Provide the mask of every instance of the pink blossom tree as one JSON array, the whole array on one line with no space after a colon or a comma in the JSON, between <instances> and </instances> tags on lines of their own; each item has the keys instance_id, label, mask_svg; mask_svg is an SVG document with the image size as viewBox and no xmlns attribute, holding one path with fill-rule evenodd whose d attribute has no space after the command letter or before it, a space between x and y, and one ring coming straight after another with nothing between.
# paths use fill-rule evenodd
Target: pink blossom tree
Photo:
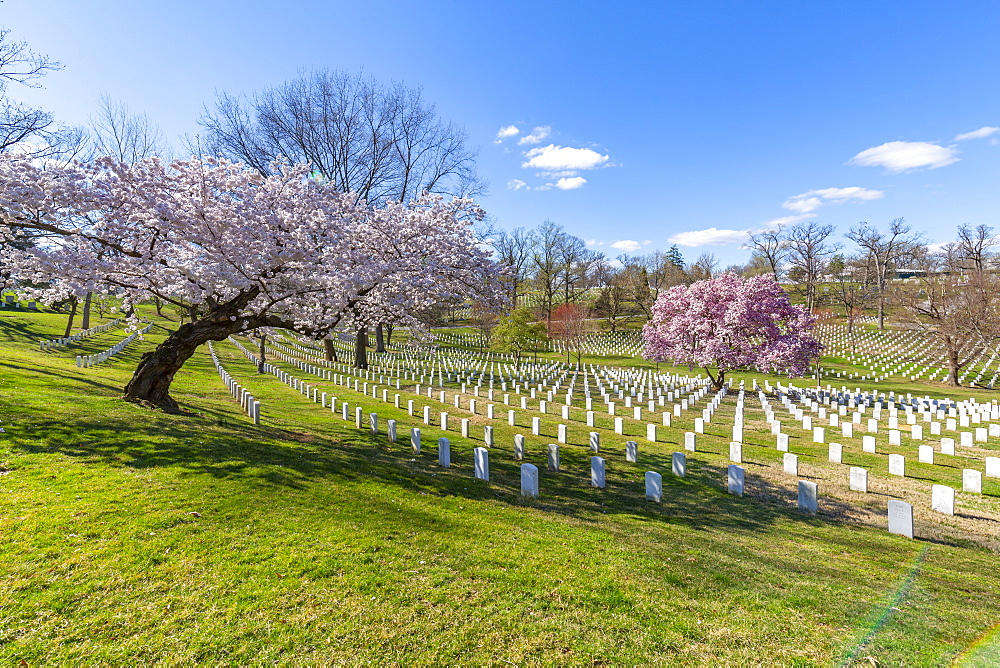
<instances>
[{"instance_id":1,"label":"pink blossom tree","mask_svg":"<svg viewBox=\"0 0 1000 668\"><path fill-rule=\"evenodd\" d=\"M786 292L770 274L744 279L733 273L725 273L720 277L696 282L689 286L676 286L661 294L653 307L651 320L644 326L645 358L704 368L716 389L722 388L727 372L749 367L802 376L811 361L819 357L822 346L811 333L815 320L805 309L792 305Z\"/></svg>"},{"instance_id":2,"label":"pink blossom tree","mask_svg":"<svg viewBox=\"0 0 1000 668\"><path fill-rule=\"evenodd\" d=\"M353 196L308 178L306 166L277 165L269 177L219 158L194 159L166 165L154 157L128 166L106 158L89 165L40 165L5 157L0 160L0 236L33 239L33 246L4 244L0 262L25 284L49 282L49 289L21 288L26 295L47 303L56 296L113 290L130 305L152 297L198 314L142 358L125 390L125 398L168 410L178 409L168 392L174 375L201 344L264 327L287 328L319 340L348 318L358 322L389 315L402 322L429 300L456 295L487 302L499 299L497 269L479 245L471 223L483 214L470 200L426 196L408 204L364 205Z\"/></svg>"}]
</instances>

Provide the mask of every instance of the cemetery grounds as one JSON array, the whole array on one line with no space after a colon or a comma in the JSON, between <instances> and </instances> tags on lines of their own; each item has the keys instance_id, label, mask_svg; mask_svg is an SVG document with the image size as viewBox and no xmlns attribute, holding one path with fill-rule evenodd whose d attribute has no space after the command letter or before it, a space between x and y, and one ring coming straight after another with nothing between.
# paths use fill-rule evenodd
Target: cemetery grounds
<instances>
[{"instance_id":1,"label":"cemetery grounds","mask_svg":"<svg viewBox=\"0 0 1000 668\"><path fill-rule=\"evenodd\" d=\"M821 381L739 373L723 397L706 388L698 373L639 360L636 334L593 336L579 369L559 353L540 356L538 364L480 350L473 330L442 330L436 348L412 345L398 333L388 354L372 354L369 372L323 361L321 349L289 334L268 344L268 373L256 373L257 341L239 337L204 347L179 372L171 390L183 413L154 412L118 399L139 358L179 323L144 309L152 327L123 346L129 334L118 322L68 345L39 346L62 335L66 315L25 309L0 309L0 618L0 660L10 664L90 663L563 664L997 665L1000 661L1000 477L988 476L988 458L1000 456L1000 412L993 360L981 359L968 374L979 387L946 388L910 333L865 329L860 347L832 323L822 333L828 352ZM886 510L890 499L912 504L914 540L888 532ZM521 496L521 466L525 462L538 466L538 499ZM954 489L954 515L931 509L933 485ZM798 510L798 482L817 484L818 513ZM489 481L475 478L473 451L489 439ZM646 500L645 472L662 475L661 501ZM744 470L743 496L728 493L729 465ZM850 468L867 470L867 492L849 489ZM607 467L603 488L592 485L592 456ZM889 455L903 455L904 476L889 474ZM451 466L439 466L440 438L449 439ZM549 443L559 447L559 471L549 470ZM738 413L743 417L739 452L731 449ZM685 476L672 473L677 452L685 454ZM89 367L81 358L123 348ZM636 443L636 462L626 460L626 441ZM795 455L796 475L786 473L786 454ZM350 359L352 343L341 341L340 358ZM516 459L516 435L523 435L523 461ZM977 471L981 492L964 491L972 479ZM831 443L841 444L839 462L831 461Z\"/></svg>"}]
</instances>

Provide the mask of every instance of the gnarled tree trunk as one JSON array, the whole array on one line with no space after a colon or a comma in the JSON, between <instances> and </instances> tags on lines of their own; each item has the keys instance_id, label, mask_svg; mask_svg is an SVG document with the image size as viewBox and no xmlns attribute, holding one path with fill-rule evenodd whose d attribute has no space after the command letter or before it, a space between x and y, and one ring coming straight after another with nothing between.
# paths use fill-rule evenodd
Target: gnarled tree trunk
<instances>
[{"instance_id":1,"label":"gnarled tree trunk","mask_svg":"<svg viewBox=\"0 0 1000 668\"><path fill-rule=\"evenodd\" d=\"M92 293L87 291L85 298L82 317L81 329L86 330L90 328L90 319L92 299Z\"/></svg>"},{"instance_id":2,"label":"gnarled tree trunk","mask_svg":"<svg viewBox=\"0 0 1000 668\"><path fill-rule=\"evenodd\" d=\"M382 323L379 323L376 328L376 352L382 353L386 352L384 339L383 332L383 327Z\"/></svg>"},{"instance_id":3,"label":"gnarled tree trunk","mask_svg":"<svg viewBox=\"0 0 1000 668\"><path fill-rule=\"evenodd\" d=\"M325 358L326 361L333 361L339 363L339 359L335 348L332 339L326 338L328 339L323 339Z\"/></svg>"},{"instance_id":4,"label":"gnarled tree trunk","mask_svg":"<svg viewBox=\"0 0 1000 668\"><path fill-rule=\"evenodd\" d=\"M169 390L175 374L195 352L199 346L209 341L222 341L232 334L269 323L251 323L245 318L238 318L239 313L258 294L255 289L238 296L229 302L217 306L192 323L183 324L154 350L143 355L131 379L126 386L124 396L126 400L149 405L170 412L176 412L179 404L170 396Z\"/></svg>"}]
</instances>

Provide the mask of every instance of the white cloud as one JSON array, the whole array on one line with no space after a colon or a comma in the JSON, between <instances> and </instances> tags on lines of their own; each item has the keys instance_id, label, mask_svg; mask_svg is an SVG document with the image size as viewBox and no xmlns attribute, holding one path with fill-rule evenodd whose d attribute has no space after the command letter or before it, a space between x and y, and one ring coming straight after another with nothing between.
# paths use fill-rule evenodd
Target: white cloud
<instances>
[{"instance_id":1,"label":"white cloud","mask_svg":"<svg viewBox=\"0 0 1000 668\"><path fill-rule=\"evenodd\" d=\"M891 172L901 172L924 167L932 169L942 167L958 161L956 149L928 142L917 142L893 141L862 151L849 160L848 164L867 166L882 166Z\"/></svg>"},{"instance_id":2,"label":"white cloud","mask_svg":"<svg viewBox=\"0 0 1000 668\"><path fill-rule=\"evenodd\" d=\"M530 189L525 181L518 179L512 179L507 182L507 188L514 190L526 189Z\"/></svg>"},{"instance_id":3,"label":"white cloud","mask_svg":"<svg viewBox=\"0 0 1000 668\"><path fill-rule=\"evenodd\" d=\"M963 141L973 139L986 138L1000 131L1000 127L985 126L977 130L966 133L959 134L954 137L955 141Z\"/></svg>"},{"instance_id":4,"label":"white cloud","mask_svg":"<svg viewBox=\"0 0 1000 668\"><path fill-rule=\"evenodd\" d=\"M590 239L585 241L586 245L591 246L601 246L605 245L605 242L594 239Z\"/></svg>"},{"instance_id":5,"label":"white cloud","mask_svg":"<svg viewBox=\"0 0 1000 668\"><path fill-rule=\"evenodd\" d=\"M738 244L745 242L749 234L748 231L720 229L712 227L704 230L686 231L669 237L668 242L687 247L693 247Z\"/></svg>"},{"instance_id":6,"label":"white cloud","mask_svg":"<svg viewBox=\"0 0 1000 668\"><path fill-rule=\"evenodd\" d=\"M531 133L521 138L517 143L520 145L537 144L546 138L551 134L551 126L543 126L541 127L535 127Z\"/></svg>"},{"instance_id":7,"label":"white cloud","mask_svg":"<svg viewBox=\"0 0 1000 668\"><path fill-rule=\"evenodd\" d=\"M537 169L547 172L558 172L593 169L606 164L610 160L609 155L603 155L588 148L580 148L562 147L551 144L549 146L532 149L524 154L528 159L521 167Z\"/></svg>"},{"instance_id":8,"label":"white cloud","mask_svg":"<svg viewBox=\"0 0 1000 668\"><path fill-rule=\"evenodd\" d=\"M640 249L641 245L639 242L631 240L621 240L612 243L609 245L613 248L627 252L634 252Z\"/></svg>"},{"instance_id":9,"label":"white cloud","mask_svg":"<svg viewBox=\"0 0 1000 668\"><path fill-rule=\"evenodd\" d=\"M518 135L520 133L520 129L514 125L510 125L501 128L497 133L494 143L499 144L505 139Z\"/></svg>"},{"instance_id":10,"label":"white cloud","mask_svg":"<svg viewBox=\"0 0 1000 668\"><path fill-rule=\"evenodd\" d=\"M561 178L554 184L558 189L567 190L577 189L583 186L588 181L582 177L570 177L568 178Z\"/></svg>"},{"instance_id":11,"label":"white cloud","mask_svg":"<svg viewBox=\"0 0 1000 668\"><path fill-rule=\"evenodd\" d=\"M652 242L652 240L644 240L643 242L642 240L642 245L647 246L651 244Z\"/></svg>"},{"instance_id":12,"label":"white cloud","mask_svg":"<svg viewBox=\"0 0 1000 668\"><path fill-rule=\"evenodd\" d=\"M788 225L794 224L800 221L814 217L807 214L805 215L800 215L788 216L776 218L763 222L760 227L761 231L770 230L781 228Z\"/></svg>"},{"instance_id":13,"label":"white cloud","mask_svg":"<svg viewBox=\"0 0 1000 668\"><path fill-rule=\"evenodd\" d=\"M857 187L846 187L844 188L829 188L813 190L791 197L783 203L781 207L800 213L809 213L826 204L842 204L853 200L860 201L867 201L881 198L885 194L881 191Z\"/></svg>"}]
</instances>

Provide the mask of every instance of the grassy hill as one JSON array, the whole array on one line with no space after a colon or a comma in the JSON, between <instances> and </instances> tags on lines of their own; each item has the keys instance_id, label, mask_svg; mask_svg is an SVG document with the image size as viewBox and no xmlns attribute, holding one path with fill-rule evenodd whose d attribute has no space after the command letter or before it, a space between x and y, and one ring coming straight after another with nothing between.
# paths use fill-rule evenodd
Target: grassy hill
<instances>
[{"instance_id":1,"label":"grassy hill","mask_svg":"<svg viewBox=\"0 0 1000 668\"><path fill-rule=\"evenodd\" d=\"M1000 596L995 551L945 536L912 541L845 518L830 504L814 517L796 511L787 485L760 475L747 498L733 498L724 490L725 460L712 449L690 460L687 478L669 476L670 443L644 444L638 466L609 448L607 489L590 488L587 447L565 445L561 473L544 472L544 437L529 437L528 458L542 469L541 499L529 502L519 496L519 475L504 428L491 454L491 482L472 478L472 449L482 441L464 440L451 428L453 468L437 467L434 443L441 432L388 405L329 383L309 381L364 409L424 430L424 453L414 456L404 438L395 446L354 426L268 375L259 375L237 349L226 342L215 347L227 370L262 400L262 425L252 425L220 380L205 349L178 373L173 393L186 412L169 416L123 402L118 397L138 358L177 324L159 319L148 337L98 368L77 369L72 355L105 349L122 337L112 331L69 349L39 352L36 341L61 335L63 316L2 311L0 315L0 550L4 585L0 592L0 659L7 663L286 663L647 664L939 665L954 660L980 666L997 661ZM643 500L643 471L663 472L664 503Z\"/></svg>"}]
</instances>

